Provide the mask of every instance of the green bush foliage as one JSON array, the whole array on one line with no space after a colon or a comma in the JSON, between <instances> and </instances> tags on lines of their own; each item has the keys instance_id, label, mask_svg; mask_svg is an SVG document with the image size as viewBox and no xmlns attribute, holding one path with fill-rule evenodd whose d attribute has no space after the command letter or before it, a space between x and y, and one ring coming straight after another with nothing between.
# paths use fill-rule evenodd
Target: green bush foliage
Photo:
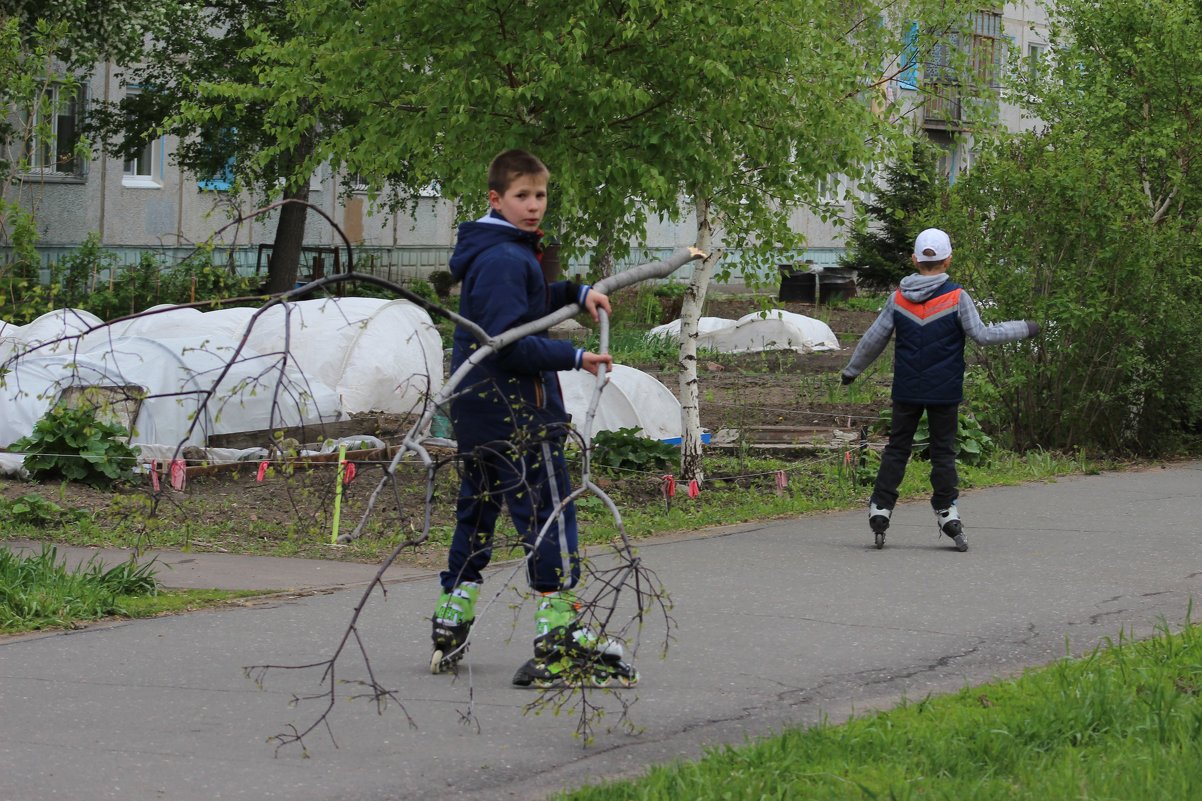
<instances>
[{"instance_id":1,"label":"green bush foliage","mask_svg":"<svg viewBox=\"0 0 1202 801\"><path fill-rule=\"evenodd\" d=\"M594 466L613 470L662 471L669 469L679 458L679 452L675 446L641 435L638 428L623 428L616 431L600 431L593 435L594 450L592 460Z\"/></svg>"},{"instance_id":2,"label":"green bush foliage","mask_svg":"<svg viewBox=\"0 0 1202 801\"><path fill-rule=\"evenodd\" d=\"M1135 452L1155 455L1181 447L1183 438L1202 431L1202 377L1187 357L1202 336L1202 318L1195 309L1202 269L1202 234L1195 223L1174 217L1154 223L1139 208L1145 202L1138 188L1092 168L1087 161L1060 151L1040 137L1026 136L995 152L955 186L943 217L957 247L952 276L970 289L986 321L1027 318L1040 321L1044 329L1040 339L980 350L974 383L989 385L979 406L987 428L1006 437L1006 446L1019 451L1037 447L1067 450L1079 447L1110 453Z\"/></svg>"},{"instance_id":3,"label":"green bush foliage","mask_svg":"<svg viewBox=\"0 0 1202 801\"><path fill-rule=\"evenodd\" d=\"M980 424L973 415L961 410L958 416L956 450L956 458L959 463L976 466L987 464L997 449L995 442L982 428ZM930 436L927 416L924 412L914 434L912 456L919 459L929 459ZM892 415L892 409L883 409L874 427L878 433L887 434L890 430Z\"/></svg>"},{"instance_id":4,"label":"green bush foliage","mask_svg":"<svg viewBox=\"0 0 1202 801\"><path fill-rule=\"evenodd\" d=\"M12 451L25 453L24 466L35 479L47 478L81 482L96 486L109 486L116 482L131 478L138 452L127 444L129 433L122 426L97 420L94 409L72 409L59 405L51 409L35 425L32 433L10 445Z\"/></svg>"},{"instance_id":5,"label":"green bush foliage","mask_svg":"<svg viewBox=\"0 0 1202 801\"><path fill-rule=\"evenodd\" d=\"M0 316L15 324L24 324L49 311L64 307L84 309L105 320L131 315L158 304L182 304L257 295L260 283L256 277L238 275L231 267L214 263L211 250L203 248L173 266L160 254L143 252L136 263L121 266L116 254L101 247L98 236L93 233L76 249L49 267L47 283L34 244L36 240L31 223L19 215L14 216L14 258L0 269Z\"/></svg>"},{"instance_id":6,"label":"green bush foliage","mask_svg":"<svg viewBox=\"0 0 1202 801\"><path fill-rule=\"evenodd\" d=\"M1136 4L1115 0L1064 0L1049 7L1050 47L1057 55L1017 79L1013 94L1043 121L1040 128L983 148L971 171L957 181L938 216L956 244L952 276L969 287L987 319L1036 318L1045 328L1039 340L980 351L981 379L992 391L983 422L1015 449L1044 448L1152 455L1180 452L1202 433L1202 378L1191 357L1202 334L1202 317L1195 309L1202 281L1202 139L1194 134L1202 53L1196 45L1202 12L1195 1L1159 0Z\"/></svg>"}]
</instances>

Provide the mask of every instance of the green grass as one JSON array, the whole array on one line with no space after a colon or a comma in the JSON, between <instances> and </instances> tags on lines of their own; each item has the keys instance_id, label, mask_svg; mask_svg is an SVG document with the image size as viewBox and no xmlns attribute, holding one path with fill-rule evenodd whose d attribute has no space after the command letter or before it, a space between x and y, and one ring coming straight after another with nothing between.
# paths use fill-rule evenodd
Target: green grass
<instances>
[{"instance_id":1,"label":"green grass","mask_svg":"<svg viewBox=\"0 0 1202 801\"><path fill-rule=\"evenodd\" d=\"M872 479L862 475L859 480L834 455L824 460L801 462L764 458L713 457L707 458L707 479L697 499L688 499L681 485L670 505L659 492L658 476L611 470L608 476L625 476L623 481L644 487L638 498L622 498L622 488L612 485L607 491L618 504L627 534L638 538L658 533L779 518L789 518L815 512L866 508ZM976 466L958 465L961 489L1015 485L1035 480L1053 480L1063 476L1093 473L1116 464L1091 461L1080 455L1069 456L1038 452L1024 456L1005 452L995 455L989 464ZM578 505L582 542L591 544L610 541L618 533L611 516L601 500L585 498ZM919 500L930 496L929 462L911 460L899 490L900 500ZM781 493L776 492L775 472L784 469L788 480L788 487ZM869 474L874 472L875 462L870 462ZM735 480L722 476L740 476Z\"/></svg>"},{"instance_id":2,"label":"green grass","mask_svg":"<svg viewBox=\"0 0 1202 801\"><path fill-rule=\"evenodd\" d=\"M835 452L802 461L758 457L751 451L727 456L709 450L706 459L706 481L698 498L689 500L682 485L669 506L662 497L659 478L664 471L598 470L596 476L620 509L626 532L633 537L759 520L796 517L814 512L865 508L876 463L870 459L858 482ZM364 562L378 562L413 530L383 522L369 536L331 550L328 524L258 521L250 527L239 510L193 517L185 509L161 508L160 517L148 518L139 498L118 497L120 514L92 517L82 512L21 500L21 507L39 507L37 516L4 525L4 536L80 546L139 547L205 551L216 550L257 555L339 559ZM1118 467L1115 463L1090 461L1081 456L1036 452L1023 456L1002 452L986 466L960 466L961 488L1013 485ZM440 474L440 499L429 543L422 552L433 563L445 558L433 553L446 548L451 530L455 475L449 470ZM618 532L609 511L599 499L584 497L578 504L583 544L609 543ZM929 496L929 463L912 460L899 491L903 501ZM507 514L498 519L497 542L504 542L515 535ZM785 470L789 486L779 495L775 487L775 472ZM344 530L349 530L359 517L344 513ZM0 502L0 512L17 504ZM402 562L412 554L404 551Z\"/></svg>"},{"instance_id":3,"label":"green grass","mask_svg":"<svg viewBox=\"0 0 1202 801\"><path fill-rule=\"evenodd\" d=\"M584 801L679 799L711 800L754 799L944 799L951 801L1087 799L1134 801L1199 798L1202 787L1202 634L1189 622L1175 635L1164 626L1159 637L1134 643L1121 637L1081 659L1067 659L1012 679L964 689L956 694L906 703L890 711L854 718L845 724L796 729L743 746L711 750L703 760L655 768L642 779L583 789L557 798Z\"/></svg>"},{"instance_id":4,"label":"green grass","mask_svg":"<svg viewBox=\"0 0 1202 801\"><path fill-rule=\"evenodd\" d=\"M255 593L235 593L212 590L163 593L159 588L153 570L153 563L139 566L127 562L107 568L94 560L73 570L67 568L65 559L60 561L56 547L47 545L38 554L22 556L0 548L0 634L10 634L52 628L73 627L84 621L92 621L111 616L142 617L196 608Z\"/></svg>"}]
</instances>

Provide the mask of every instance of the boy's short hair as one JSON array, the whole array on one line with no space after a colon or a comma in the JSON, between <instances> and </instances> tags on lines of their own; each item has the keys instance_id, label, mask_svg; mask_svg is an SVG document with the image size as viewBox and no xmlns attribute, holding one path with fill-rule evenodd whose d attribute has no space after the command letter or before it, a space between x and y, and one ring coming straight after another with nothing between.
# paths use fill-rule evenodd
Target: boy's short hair
<instances>
[{"instance_id":1,"label":"boy's short hair","mask_svg":"<svg viewBox=\"0 0 1202 801\"><path fill-rule=\"evenodd\" d=\"M488 174L488 188L501 194L505 193L516 178L525 175L542 175L549 176L549 170L542 161L529 152L519 149L509 149L498 154L490 164Z\"/></svg>"}]
</instances>

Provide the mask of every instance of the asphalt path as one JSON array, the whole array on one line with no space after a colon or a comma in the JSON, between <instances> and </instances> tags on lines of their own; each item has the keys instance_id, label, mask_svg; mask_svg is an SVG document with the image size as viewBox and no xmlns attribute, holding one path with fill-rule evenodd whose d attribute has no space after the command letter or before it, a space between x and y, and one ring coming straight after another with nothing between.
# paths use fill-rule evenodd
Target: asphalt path
<instances>
[{"instance_id":1,"label":"asphalt path","mask_svg":"<svg viewBox=\"0 0 1202 801\"><path fill-rule=\"evenodd\" d=\"M638 775L650 765L697 757L710 747L919 698L1018 673L1123 636L1143 637L1184 622L1193 596L1202 590L1199 530L1202 519L1202 462L965 492L960 501L971 550L961 555L937 534L926 502L900 504L884 550L872 549L864 512L807 515L796 519L714 529L643 542L639 553L671 593L676 631L665 659L658 649L665 627L653 621L642 632L636 659L643 679L632 691L587 693L588 702L607 711L587 748L575 735L580 711L530 713L538 693L510 686L513 671L530 655L531 605L515 610L516 597L506 592L480 619L460 677L427 673L429 617L437 592L436 577L419 571L389 571L386 595L373 594L337 674L337 696L328 724L305 737L307 748L276 748L269 736L312 724L324 708L320 670L272 670L261 688L244 676L245 665L307 665L331 656L375 567L185 554L159 554L174 566L161 577L186 586L248 585L280 592L253 603L189 614L0 639L0 801L283 799L310 801L397 799L531 799L596 781ZM398 699L380 714L369 700L353 698L366 671L356 642L362 642L376 676ZM504 564L486 582L486 597L513 572ZM624 708L638 732L616 727Z\"/></svg>"}]
</instances>

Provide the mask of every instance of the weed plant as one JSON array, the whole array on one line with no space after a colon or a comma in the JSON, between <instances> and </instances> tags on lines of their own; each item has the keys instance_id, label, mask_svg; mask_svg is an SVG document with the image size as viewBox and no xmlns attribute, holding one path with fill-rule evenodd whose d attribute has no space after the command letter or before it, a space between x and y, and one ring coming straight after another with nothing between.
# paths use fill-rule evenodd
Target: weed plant
<instances>
[{"instance_id":1,"label":"weed plant","mask_svg":"<svg viewBox=\"0 0 1202 801\"><path fill-rule=\"evenodd\" d=\"M97 419L97 411L91 408L73 409L61 404L48 411L35 425L31 434L16 441L10 447L15 452L26 454L24 465L31 475L38 478L60 478L70 481L80 481L96 486L107 486L132 477L138 451L128 444L130 433L120 425Z\"/></svg>"},{"instance_id":2,"label":"weed plant","mask_svg":"<svg viewBox=\"0 0 1202 801\"><path fill-rule=\"evenodd\" d=\"M69 570L54 546L44 546L36 556L19 556L7 550L0 550L0 631L11 632L70 625L80 620L92 620L115 614L124 614L123 602L127 597L152 596L159 592L152 564L138 566L128 562L107 569L95 559L75 571Z\"/></svg>"},{"instance_id":3,"label":"weed plant","mask_svg":"<svg viewBox=\"0 0 1202 801\"><path fill-rule=\"evenodd\" d=\"M1127 801L1198 798L1202 781L1202 633L1188 621L1177 635L1162 624L1159 637L1134 643L1122 636L1081 659L1066 659L1018 678L964 689L957 694L903 703L897 708L833 725L828 722L809 729L793 729L747 746L715 749L699 762L655 768L643 779L584 789L558 798L574 801L689 799L948 799L1040 801L1047 799L1123 799Z\"/></svg>"},{"instance_id":4,"label":"weed plant","mask_svg":"<svg viewBox=\"0 0 1202 801\"><path fill-rule=\"evenodd\" d=\"M674 369L679 361L679 346L673 338L657 336L647 336L646 331L623 328L610 331L609 351L617 364L638 364L644 369L657 364L664 370ZM598 332L593 332L584 341L582 345L586 350L599 351L600 339Z\"/></svg>"}]
</instances>

